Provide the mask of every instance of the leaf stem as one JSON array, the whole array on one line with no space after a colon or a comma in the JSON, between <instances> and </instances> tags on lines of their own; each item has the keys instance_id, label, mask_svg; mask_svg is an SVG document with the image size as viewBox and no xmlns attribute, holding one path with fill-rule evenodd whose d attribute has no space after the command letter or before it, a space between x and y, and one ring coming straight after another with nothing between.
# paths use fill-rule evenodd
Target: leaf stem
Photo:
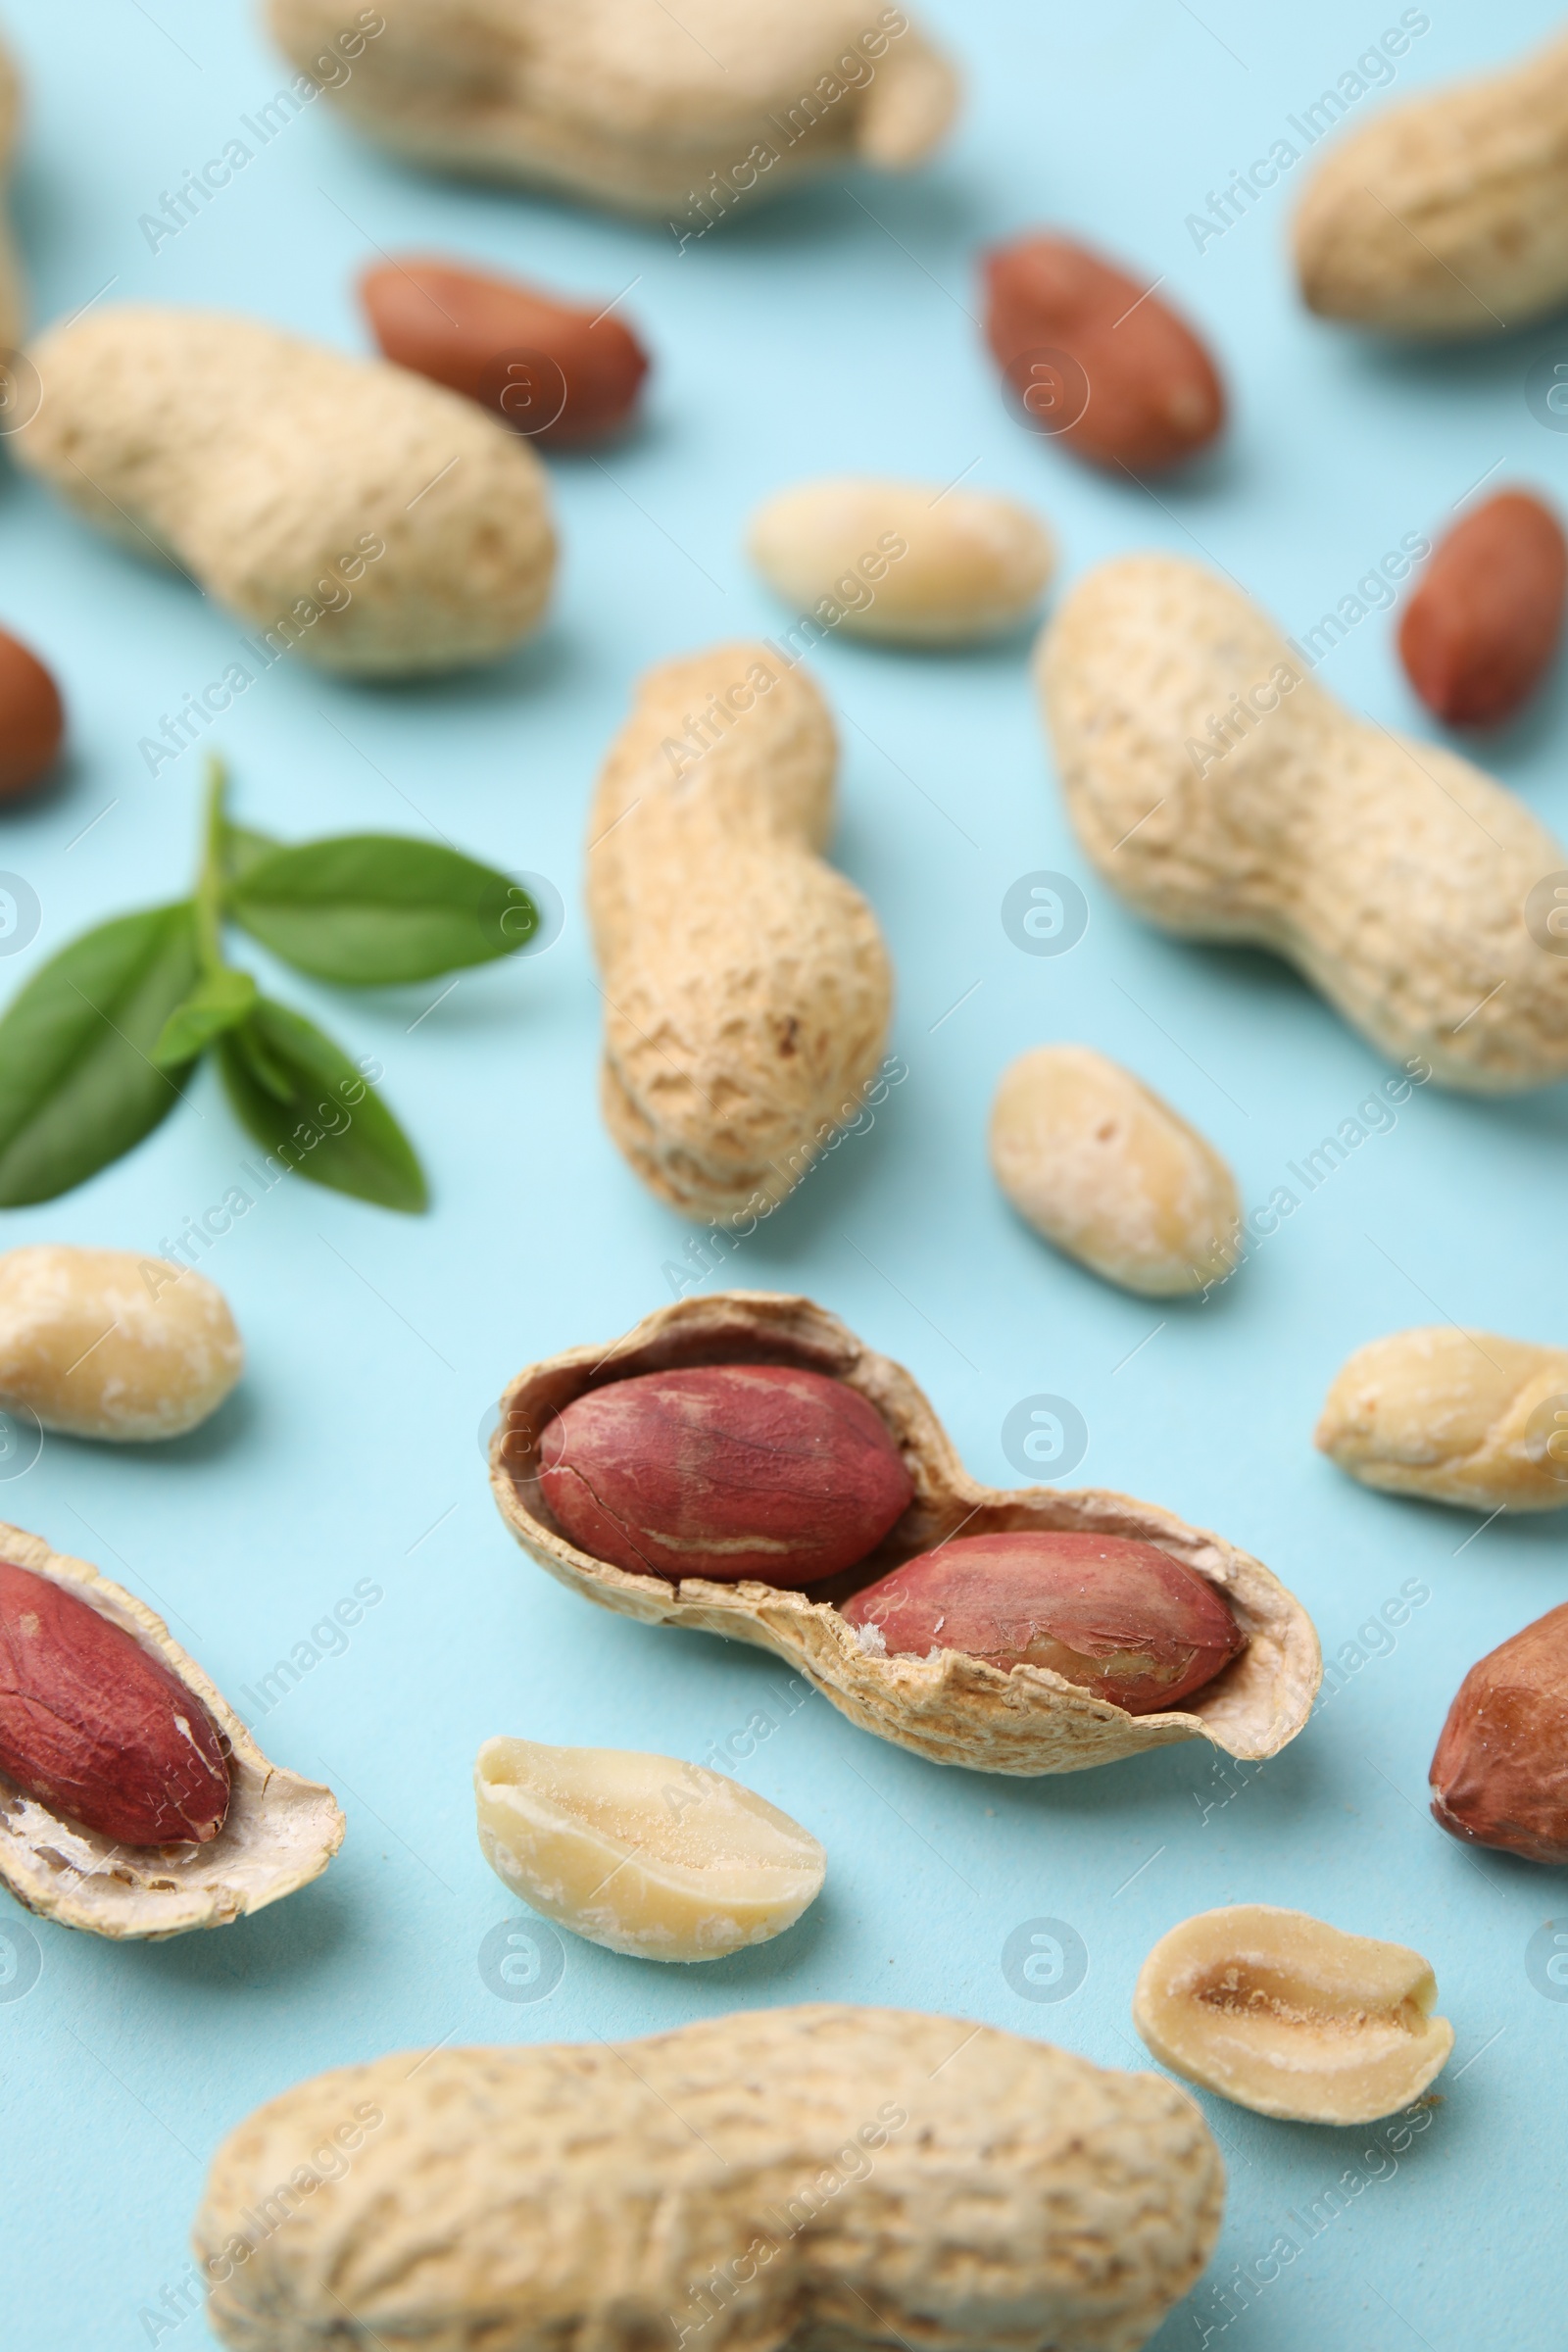
<instances>
[{"instance_id":1,"label":"leaf stem","mask_svg":"<svg viewBox=\"0 0 1568 2352\"><path fill-rule=\"evenodd\" d=\"M210 975L225 969L221 940L221 921L224 885L224 802L227 780L224 764L216 753L210 753L207 760L202 858L195 891L197 946L203 972Z\"/></svg>"}]
</instances>

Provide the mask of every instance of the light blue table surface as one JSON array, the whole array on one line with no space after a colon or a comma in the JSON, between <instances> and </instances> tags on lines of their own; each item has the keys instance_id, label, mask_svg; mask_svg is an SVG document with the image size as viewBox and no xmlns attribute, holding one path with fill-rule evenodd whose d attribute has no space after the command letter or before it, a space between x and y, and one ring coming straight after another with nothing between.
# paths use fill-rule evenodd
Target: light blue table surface
<instances>
[{"instance_id":1,"label":"light blue table surface","mask_svg":"<svg viewBox=\"0 0 1568 2352\"><path fill-rule=\"evenodd\" d=\"M367 1578L383 1596L258 1723L268 1750L338 1790L349 1837L323 1881L234 1930L122 1948L0 1910L2 1966L0 2047L6 2344L22 2352L195 2351L210 2340L185 2289L187 2231L215 2144L255 2104L308 2073L409 2044L635 2034L736 2006L834 1997L955 2012L1136 2066L1129 1997L1144 1953L1180 1917L1237 1899L1296 1905L1428 1954L1458 2043L1422 2126L1345 2132L1273 2124L1205 2096L1231 2178L1216 2263L1156 2344L1274 2352L1562 2343L1567 1997L1526 1954L1568 1898L1560 1875L1448 1841L1426 1817L1425 1769L1449 1698L1475 1658L1565 1595L1561 1530L1381 1499L1340 1477L1309 1444L1325 1385L1352 1347L1444 1316L1541 1341L1568 1338L1563 1090L1494 1103L1418 1091L1205 1305L1151 1306L1057 1258L1008 1212L987 1171L984 1124L999 1071L1038 1041L1081 1038L1131 1064L1214 1139L1254 1203L1385 1079L1378 1057L1281 965L1158 937L1104 893L1064 821L1017 639L981 653L921 659L834 639L812 664L844 725L839 861L874 903L900 974L895 1042L909 1076L742 1253L735 1280L811 1294L918 1377L977 1476L1014 1484L1001 1430L1020 1398L1066 1396L1088 1424L1080 1480L1155 1498L1261 1555L1309 1605L1344 1686L1276 1762L1234 1769L1197 1745L1035 1784L940 1769L859 1734L815 1696L727 1752L729 1768L825 1840L827 1891L785 1939L706 1970L659 1969L564 1937L532 1987L498 1969L496 1933L520 1914L476 1850L469 1772L478 1741L499 1732L709 1757L790 1683L765 1655L594 1611L528 1563L493 1511L478 1446L486 1407L524 1361L616 1333L665 1298L690 1231L638 1187L596 1109L599 1004L578 899L585 810L599 760L648 663L787 618L745 564L742 522L762 493L830 469L967 479L1032 501L1059 532L1064 582L1121 550L1165 547L1227 566L1295 632L1337 604L1404 533L1437 533L1481 475L1561 491L1568 442L1531 415L1523 378L1553 329L1453 353L1379 351L1301 313L1285 261L1288 217L1304 166L1200 252L1186 220L1401 16L1397 5L927 0L971 83L959 136L914 179L837 178L679 250L667 231L423 177L381 160L316 105L156 255L137 221L288 77L244 7L192 0L67 0L9 16L30 93L16 211L41 320L95 295L235 308L362 350L352 280L380 248L452 251L624 305L658 355L644 428L597 457L551 461L565 555L549 623L523 652L484 675L402 692L356 688L281 662L221 722L239 815L280 832L437 828L497 864L550 875L567 914L550 953L441 987L356 996L285 981L357 1053L372 1054L432 1175L433 1213L404 1220L293 1181L269 1194L202 1261L232 1301L250 1351L243 1391L201 1435L139 1452L50 1440L0 1510L146 1594L236 1699ZM147 773L137 741L229 661L237 630L185 584L109 549L8 468L0 492L0 617L42 649L70 694L74 749L62 789L0 818L0 862L37 891L42 927L0 977L5 994L85 923L177 890L193 858L200 756ZM1222 356L1237 413L1223 453L1153 495L1084 470L1008 416L975 325L977 246L1051 221L1160 274ZM67 1200L4 1218L0 1244L54 1238L154 1250L226 1191L249 1148L212 1080L140 1151ZM1501 60L1553 25L1550 0L1434 4L1396 93ZM1562 680L1487 756L1547 821L1568 830ZM1379 720L1431 736L1374 610L1317 673ZM1000 920L1008 886L1039 868L1077 878L1092 919L1070 955L1020 954ZM1003 1954L1038 1919L1072 1929L1088 1972L1054 2002ZM1430 1596L1395 1634L1357 1635L1412 1580ZM1244 2317L1218 2291L1287 2236Z\"/></svg>"}]
</instances>

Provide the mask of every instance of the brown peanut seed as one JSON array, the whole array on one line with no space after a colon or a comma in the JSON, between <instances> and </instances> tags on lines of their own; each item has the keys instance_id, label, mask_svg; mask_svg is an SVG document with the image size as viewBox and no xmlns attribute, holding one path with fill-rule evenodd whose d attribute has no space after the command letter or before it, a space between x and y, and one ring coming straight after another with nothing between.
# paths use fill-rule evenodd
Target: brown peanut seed
<instances>
[{"instance_id":1,"label":"brown peanut seed","mask_svg":"<svg viewBox=\"0 0 1568 2352\"><path fill-rule=\"evenodd\" d=\"M1403 612L1398 640L1401 661L1415 692L1440 718L1452 726L1494 726L1511 719L1540 686L1559 647L1568 582L1568 544L1555 514L1540 500L1518 492L1504 492L1466 516L1440 544Z\"/></svg>"},{"instance_id":2,"label":"brown peanut seed","mask_svg":"<svg viewBox=\"0 0 1568 2352\"><path fill-rule=\"evenodd\" d=\"M0 801L22 796L43 779L59 755L66 717L59 689L51 673L31 651L14 636L0 630Z\"/></svg>"},{"instance_id":3,"label":"brown peanut seed","mask_svg":"<svg viewBox=\"0 0 1568 2352\"><path fill-rule=\"evenodd\" d=\"M192 1691L129 1634L48 1579L0 1559L0 1767L34 1800L132 1848L214 1839L222 1826L229 1802L229 1773L214 1726Z\"/></svg>"},{"instance_id":4,"label":"brown peanut seed","mask_svg":"<svg viewBox=\"0 0 1568 2352\"><path fill-rule=\"evenodd\" d=\"M984 257L988 343L1031 421L1094 464L1158 470L1190 458L1217 436L1226 418L1225 394L1214 363L1193 329L1147 286L1088 249L1062 237L1039 233L994 250Z\"/></svg>"},{"instance_id":5,"label":"brown peanut seed","mask_svg":"<svg viewBox=\"0 0 1568 2352\"><path fill-rule=\"evenodd\" d=\"M470 398L541 444L564 446L599 439L622 427L634 409L650 359L637 337L618 316L569 304L514 280L487 274L434 258L410 256L368 270L360 279L360 297L384 358Z\"/></svg>"},{"instance_id":6,"label":"brown peanut seed","mask_svg":"<svg viewBox=\"0 0 1568 2352\"><path fill-rule=\"evenodd\" d=\"M1549 1865L1568 1865L1568 1606L1549 1611L1482 1658L1467 1674L1449 1709L1430 1769L1433 1817L1453 1836Z\"/></svg>"},{"instance_id":7,"label":"brown peanut seed","mask_svg":"<svg viewBox=\"0 0 1568 2352\"><path fill-rule=\"evenodd\" d=\"M1020 1531L955 1540L906 1563L847 1600L840 1613L872 1644L893 1655L924 1656L947 1648L1004 1669L1024 1664L1043 1667L1136 1715L1170 1708L1210 1682L1246 1645L1241 1630L1212 1587L1151 1543L1071 1532Z\"/></svg>"},{"instance_id":8,"label":"brown peanut seed","mask_svg":"<svg viewBox=\"0 0 1568 2352\"><path fill-rule=\"evenodd\" d=\"M850 1567L875 1547L910 1501L912 1483L885 1424L867 1400L842 1383L813 1372L777 1365L730 1365L647 1374L595 1389L572 1402L543 1432L540 1486L556 1519L581 1549L635 1573L733 1582L753 1578L794 1589Z\"/></svg>"}]
</instances>

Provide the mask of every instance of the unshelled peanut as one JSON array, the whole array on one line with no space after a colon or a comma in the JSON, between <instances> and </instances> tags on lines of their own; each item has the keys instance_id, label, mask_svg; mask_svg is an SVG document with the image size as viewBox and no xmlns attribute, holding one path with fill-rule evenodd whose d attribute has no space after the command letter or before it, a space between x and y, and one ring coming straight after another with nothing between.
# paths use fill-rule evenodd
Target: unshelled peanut
<instances>
[{"instance_id":1,"label":"unshelled peanut","mask_svg":"<svg viewBox=\"0 0 1568 2352\"><path fill-rule=\"evenodd\" d=\"M340 2069L286 2090L240 2125L217 2153L194 2232L216 2335L235 2352L316 2352L354 2341L436 2352L646 2352L686 2338L715 2352L918 2345L922 2352L1136 2352L1203 2269L1224 2203L1220 2154L1194 2100L1152 2073L1123 2074L991 2027L893 2010L825 2004L720 2016L624 2044L435 2049Z\"/></svg>"},{"instance_id":2,"label":"unshelled peanut","mask_svg":"<svg viewBox=\"0 0 1568 2352\"><path fill-rule=\"evenodd\" d=\"M1550 1083L1568 1073L1568 958L1547 951L1531 929L1525 908L1536 884L1568 869L1568 854L1514 795L1441 746L1409 744L1349 714L1307 674L1308 662L1232 584L1180 558L1146 554L1105 563L1077 586L1042 638L1038 673L1067 807L1083 846L1107 883L1150 918L1185 937L1266 947L1291 960L1389 1058L1469 1092L1498 1093Z\"/></svg>"}]
</instances>

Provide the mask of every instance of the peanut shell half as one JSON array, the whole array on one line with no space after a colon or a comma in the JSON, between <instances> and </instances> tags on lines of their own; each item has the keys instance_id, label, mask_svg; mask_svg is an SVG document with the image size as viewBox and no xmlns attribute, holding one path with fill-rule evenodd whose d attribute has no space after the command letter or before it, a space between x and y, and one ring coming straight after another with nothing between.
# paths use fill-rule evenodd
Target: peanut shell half
<instances>
[{"instance_id":1,"label":"peanut shell half","mask_svg":"<svg viewBox=\"0 0 1568 2352\"><path fill-rule=\"evenodd\" d=\"M0 1881L28 1911L114 1939L160 1940L191 1930L224 1926L288 1894L320 1875L343 1841L345 1822L330 1790L270 1762L218 1690L148 1606L82 1560L54 1553L41 1538L0 1523L0 1556L70 1590L163 1661L199 1700L216 1728L229 1766L231 1792L223 1827L209 1844L133 1850L52 1812L0 1772Z\"/></svg>"},{"instance_id":2,"label":"peanut shell half","mask_svg":"<svg viewBox=\"0 0 1568 2352\"><path fill-rule=\"evenodd\" d=\"M968 1476L926 1398L904 1368L864 1347L842 1322L803 1297L733 1291L680 1301L652 1313L616 1344L583 1346L524 1370L508 1388L491 1449L492 1489L506 1524L534 1560L567 1586L619 1614L710 1632L764 1648L786 1660L858 1726L937 1762L1026 1777L1078 1770L1200 1736L1244 1759L1273 1756L1304 1727L1321 1675L1318 1642L1306 1610L1258 1560L1158 1507L1108 1491L991 1490ZM808 1594L751 1581L730 1585L631 1574L573 1547L554 1522L539 1486L539 1443L547 1420L589 1388L649 1370L732 1362L798 1364L844 1381L872 1402L897 1441L914 1486L914 1500L873 1553ZM952 1650L921 1658L875 1654L833 1603L950 1538L1040 1528L1130 1537L1152 1543L1218 1589L1249 1641L1242 1654L1183 1709L1134 1716L1040 1666L999 1668Z\"/></svg>"}]
</instances>

